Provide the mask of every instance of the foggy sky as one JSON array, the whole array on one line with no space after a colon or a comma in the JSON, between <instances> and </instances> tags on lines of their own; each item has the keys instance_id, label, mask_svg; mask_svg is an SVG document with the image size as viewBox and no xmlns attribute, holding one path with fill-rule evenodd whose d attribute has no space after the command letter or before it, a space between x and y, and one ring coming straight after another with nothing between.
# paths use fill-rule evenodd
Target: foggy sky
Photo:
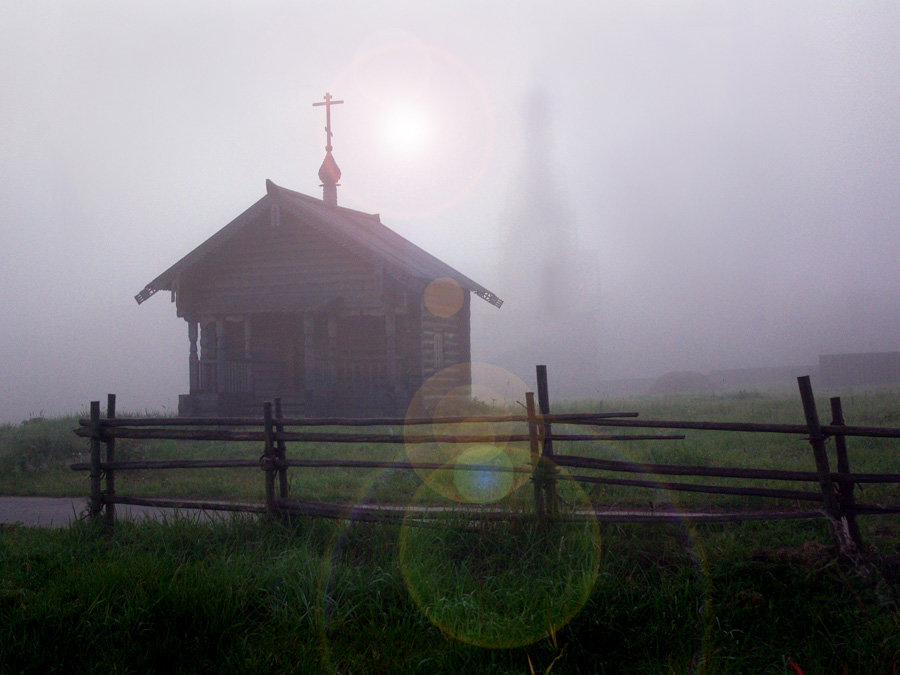
<instances>
[{"instance_id":1,"label":"foggy sky","mask_svg":"<svg viewBox=\"0 0 900 675\"><path fill-rule=\"evenodd\" d=\"M381 215L384 223L495 292L513 308L535 294L535 281L509 273L504 245L513 224L546 232L576 253L547 252L581 287L567 316L591 316L597 334L579 342L581 370L603 379L657 374L677 370L814 363L819 353L899 349L900 155L900 6L892 2L376 2L38 2L0 4L0 204L2 299L0 303L0 421L83 410L89 401L115 391L122 411L173 409L187 386L188 331L164 293L138 307L132 298L145 284L265 194L264 179L317 197L324 140L322 110L310 105L329 91L346 102L333 110L334 155L343 172L338 203ZM494 359L519 346L528 330L476 298L473 302L473 358ZM431 139L402 149L381 133L394 106L420 109L431 124ZM527 101L538 90L548 105L542 145L529 142ZM552 373L566 368L558 340L544 352ZM547 192L525 188L535 171L547 176ZM551 204L561 212L556 222L529 217Z\"/></svg>"}]
</instances>

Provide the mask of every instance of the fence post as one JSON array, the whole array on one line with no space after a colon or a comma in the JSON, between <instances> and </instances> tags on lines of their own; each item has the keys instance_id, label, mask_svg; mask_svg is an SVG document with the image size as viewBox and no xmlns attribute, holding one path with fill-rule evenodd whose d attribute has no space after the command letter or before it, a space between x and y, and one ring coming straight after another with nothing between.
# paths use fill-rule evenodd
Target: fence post
<instances>
[{"instance_id":1,"label":"fence post","mask_svg":"<svg viewBox=\"0 0 900 675\"><path fill-rule=\"evenodd\" d=\"M838 481L839 492L838 497L839 507L841 512L842 522L851 538L858 548L863 549L863 544L861 534L855 516L854 480L848 479ZM834 434L838 472L842 474L850 474L851 472L847 450L846 439L843 434ZM836 427L845 425L840 397L831 397L830 402L832 414L831 424Z\"/></svg>"},{"instance_id":2,"label":"fence post","mask_svg":"<svg viewBox=\"0 0 900 675\"><path fill-rule=\"evenodd\" d=\"M809 376L802 376L797 378L809 434L809 442L812 447L818 474L827 516L833 537L841 554L847 556L855 557L857 550L855 543L844 528L841 521L841 513L830 472L825 444L825 437L822 432L815 401L812 390Z\"/></svg>"},{"instance_id":3,"label":"fence post","mask_svg":"<svg viewBox=\"0 0 900 675\"><path fill-rule=\"evenodd\" d=\"M115 504L108 500L105 500L105 524L108 531L112 532L115 524L116 512ZM113 469L107 468L105 473L106 485L105 495L109 498L115 497L115 473ZM115 448L116 442L114 434L105 439L106 449L106 462L110 463L115 461ZM107 419L114 419L116 415L116 394L108 394L107 399L107 410L106 415Z\"/></svg>"},{"instance_id":4,"label":"fence post","mask_svg":"<svg viewBox=\"0 0 900 675\"><path fill-rule=\"evenodd\" d=\"M287 499L289 495L289 486L287 476L286 455L286 444L283 439L277 438L275 447L279 464L278 470L279 486L278 494L280 499ZM280 397L276 397L274 400L276 424L275 427L276 432L280 434L284 431L284 427L281 421L283 417L282 406L282 402Z\"/></svg>"},{"instance_id":5,"label":"fence post","mask_svg":"<svg viewBox=\"0 0 900 675\"><path fill-rule=\"evenodd\" d=\"M528 428L532 466L532 480L534 488L535 512L539 525L543 525L546 518L543 490L543 480L541 464L537 417L536 412L533 392L526 392L526 408L528 420Z\"/></svg>"},{"instance_id":6,"label":"fence post","mask_svg":"<svg viewBox=\"0 0 900 675\"><path fill-rule=\"evenodd\" d=\"M545 494L545 501L550 517L554 520L558 515L558 497L556 487L556 474L557 470L553 462L554 452L552 442L551 424L546 421L542 423L544 436L542 452L542 466L546 474L546 479L543 483ZM538 393L538 401L541 414L545 416L550 414L547 369L547 365L536 365L536 374Z\"/></svg>"},{"instance_id":7,"label":"fence post","mask_svg":"<svg viewBox=\"0 0 900 675\"><path fill-rule=\"evenodd\" d=\"M93 519L99 517L102 509L101 476L101 454L100 447L101 443L100 410L100 401L90 401L90 412L91 451L90 460L90 491L89 514Z\"/></svg>"},{"instance_id":8,"label":"fence post","mask_svg":"<svg viewBox=\"0 0 900 675\"><path fill-rule=\"evenodd\" d=\"M272 406L272 402L266 401L264 404L264 435L265 441L264 452L262 460L263 467L265 474L265 493L266 509L268 517L272 518L275 514L275 457Z\"/></svg>"}]
</instances>

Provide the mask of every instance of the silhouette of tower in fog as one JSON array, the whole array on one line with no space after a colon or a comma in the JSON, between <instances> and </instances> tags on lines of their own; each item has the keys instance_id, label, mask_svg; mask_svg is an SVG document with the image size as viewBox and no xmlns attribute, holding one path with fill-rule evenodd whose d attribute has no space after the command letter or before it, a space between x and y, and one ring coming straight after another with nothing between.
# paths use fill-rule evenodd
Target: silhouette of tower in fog
<instances>
[{"instance_id":1,"label":"silhouette of tower in fog","mask_svg":"<svg viewBox=\"0 0 900 675\"><path fill-rule=\"evenodd\" d=\"M520 175L511 191L501 230L500 282L506 301L501 312L491 319L489 360L510 370L527 382L533 381L534 364L545 363L550 367L551 377L561 395L587 395L594 391L598 381L594 289L588 287L584 273L592 262L579 250L574 216L559 185L565 181L564 164L554 160L551 131L552 110L547 96L536 88L527 97L523 106L524 134Z\"/></svg>"}]
</instances>

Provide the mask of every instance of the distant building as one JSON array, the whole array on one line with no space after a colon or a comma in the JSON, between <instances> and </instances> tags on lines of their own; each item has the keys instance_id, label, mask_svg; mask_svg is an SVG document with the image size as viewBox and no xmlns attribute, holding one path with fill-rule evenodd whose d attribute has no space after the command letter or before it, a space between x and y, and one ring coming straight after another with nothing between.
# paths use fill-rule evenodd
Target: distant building
<instances>
[{"instance_id":1,"label":"distant building","mask_svg":"<svg viewBox=\"0 0 900 675\"><path fill-rule=\"evenodd\" d=\"M900 383L900 352L870 352L868 353L853 353L820 355L818 373L823 383L829 386L866 385Z\"/></svg>"},{"instance_id":2,"label":"distant building","mask_svg":"<svg viewBox=\"0 0 900 675\"><path fill-rule=\"evenodd\" d=\"M485 288L381 224L379 216L337 206L336 187L341 174L331 154L329 117L326 157L318 174L323 183L323 200L267 183L265 196L153 280L135 297L139 304L159 290L172 292L178 315L188 322L189 393L179 396L179 415L218 416L260 414L260 402L280 396L287 413L306 415L357 415L401 414L425 381L444 370L444 389L470 385L470 292L498 308L503 302Z\"/></svg>"}]
</instances>

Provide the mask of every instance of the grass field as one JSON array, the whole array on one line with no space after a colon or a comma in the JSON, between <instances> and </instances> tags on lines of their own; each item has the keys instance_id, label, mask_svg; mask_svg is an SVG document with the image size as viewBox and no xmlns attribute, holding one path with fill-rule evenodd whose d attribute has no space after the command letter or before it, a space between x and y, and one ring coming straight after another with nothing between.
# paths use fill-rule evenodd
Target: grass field
<instances>
[{"instance_id":1,"label":"grass field","mask_svg":"<svg viewBox=\"0 0 900 675\"><path fill-rule=\"evenodd\" d=\"M565 673L795 673L791 660L808 673L893 673L900 662L900 616L887 588L864 583L833 560L822 523L748 524L739 527L667 525L562 529L545 536L499 526L430 528L302 521L289 526L255 520L235 520L213 525L178 519L166 523L122 524L112 539L82 523L64 530L0 528L0 672L451 673ZM893 541L896 555L897 529L880 538Z\"/></svg>"},{"instance_id":2,"label":"grass field","mask_svg":"<svg viewBox=\"0 0 900 675\"><path fill-rule=\"evenodd\" d=\"M897 606L900 517L865 517L861 528L881 571L867 581L836 560L824 521L797 521L700 526L689 523L621 526L579 523L539 532L530 526L464 521L441 526L373 525L302 519L282 524L247 518L208 523L177 517L163 523L120 523L111 538L85 522L58 530L0 526L0 673L36 672L409 673L798 673L867 673L896 673L900 667L900 611ZM87 476L67 470L68 463L86 458L87 442L74 436L75 419L34 420L0 428L0 493L87 495ZM574 447L584 454L652 461L812 469L809 444L799 437L688 432L686 440ZM800 401L743 394L727 397L572 404L579 410L637 410L644 418L802 422ZM259 470L121 473L118 479L119 493L248 498L263 496ZM292 471L292 492L301 495L354 499L372 495L422 494L412 472ZM255 444L118 442L118 458L258 457L262 450ZM900 426L900 394L878 393L843 398L849 424ZM856 471L898 471L898 443L849 439L851 463ZM288 445L289 456L405 456L405 448ZM622 504L649 500L689 503L706 497L608 488L590 495L603 503ZM900 502L896 487L866 488L861 492L866 502ZM740 498L723 498L731 506L746 503Z\"/></svg>"}]
</instances>

